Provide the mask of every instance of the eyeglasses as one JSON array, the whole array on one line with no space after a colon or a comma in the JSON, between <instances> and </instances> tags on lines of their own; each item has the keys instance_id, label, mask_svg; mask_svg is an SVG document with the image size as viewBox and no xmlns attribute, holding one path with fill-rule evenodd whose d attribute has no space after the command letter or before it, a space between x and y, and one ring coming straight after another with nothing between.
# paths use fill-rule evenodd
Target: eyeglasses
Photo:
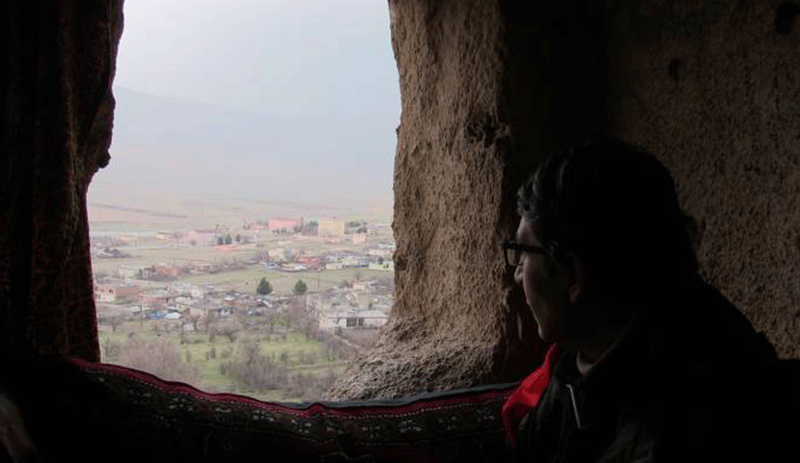
<instances>
[{"instance_id":1,"label":"eyeglasses","mask_svg":"<svg viewBox=\"0 0 800 463\"><path fill-rule=\"evenodd\" d=\"M519 244L513 241L506 240L502 246L503 252L506 264L510 267L515 267L519 265L522 254L525 252L545 255L546 253L544 248L537 246L532 246Z\"/></svg>"}]
</instances>

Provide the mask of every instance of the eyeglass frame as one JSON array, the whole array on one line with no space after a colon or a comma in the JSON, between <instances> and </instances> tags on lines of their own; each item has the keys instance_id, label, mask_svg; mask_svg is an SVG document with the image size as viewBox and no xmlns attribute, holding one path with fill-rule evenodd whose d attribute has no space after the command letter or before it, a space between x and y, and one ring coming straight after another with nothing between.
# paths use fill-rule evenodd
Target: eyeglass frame
<instances>
[{"instance_id":1,"label":"eyeglass frame","mask_svg":"<svg viewBox=\"0 0 800 463\"><path fill-rule=\"evenodd\" d=\"M508 250L514 249L512 250L527 252L537 254L546 255L548 254L545 248L538 246L525 245L517 243L512 240L505 240L502 245L502 250L505 262L508 267L514 268L518 266L519 262L517 264L513 264L509 261L508 254Z\"/></svg>"}]
</instances>

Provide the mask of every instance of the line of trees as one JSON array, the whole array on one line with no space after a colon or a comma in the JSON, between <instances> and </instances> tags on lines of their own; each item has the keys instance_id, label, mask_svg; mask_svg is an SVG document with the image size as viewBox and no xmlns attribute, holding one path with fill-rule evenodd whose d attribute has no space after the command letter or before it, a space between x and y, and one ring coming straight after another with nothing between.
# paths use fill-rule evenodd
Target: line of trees
<instances>
[{"instance_id":1,"label":"line of trees","mask_svg":"<svg viewBox=\"0 0 800 463\"><path fill-rule=\"evenodd\" d=\"M264 276L260 281L256 288L256 293L262 295L268 295L273 292L273 288L269 282ZM299 279L295 284L292 291L295 296L299 296L304 295L308 292L308 284L301 279Z\"/></svg>"},{"instance_id":2,"label":"line of trees","mask_svg":"<svg viewBox=\"0 0 800 463\"><path fill-rule=\"evenodd\" d=\"M221 236L217 236L217 245L231 245L234 241L237 243L246 243L251 240L247 237L243 237L239 234L235 235L235 239L229 232L225 237Z\"/></svg>"}]
</instances>

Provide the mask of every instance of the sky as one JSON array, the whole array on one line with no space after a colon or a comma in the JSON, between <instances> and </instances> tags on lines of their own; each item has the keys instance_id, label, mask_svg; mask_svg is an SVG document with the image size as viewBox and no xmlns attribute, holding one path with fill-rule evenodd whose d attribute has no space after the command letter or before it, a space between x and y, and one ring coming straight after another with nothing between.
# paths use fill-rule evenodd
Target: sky
<instances>
[{"instance_id":1,"label":"sky","mask_svg":"<svg viewBox=\"0 0 800 463\"><path fill-rule=\"evenodd\" d=\"M259 157L255 162L226 166L224 178L211 163L209 168L203 188L211 197L235 190L236 195L275 199L293 192L277 187L282 179L295 175L315 181L313 191L303 188L297 199L370 197L390 203L396 135L400 114L398 74L391 47L388 4L385 0L165 0L126 0L124 7L125 23L118 54L115 94L162 97L159 102L180 101L205 104L209 108L252 115L256 124L266 120L263 132L256 126L245 139L240 131L229 135L222 120L219 125L220 137L238 137L235 144L251 146ZM98 197L104 185L124 183L126 168L141 147L134 144L145 136L136 137L135 119L123 108L127 97L118 97L111 165L94 177ZM166 167L163 175L147 188L155 190L181 186L181 180L170 181ZM169 163L173 152L157 153ZM207 125L202 130L217 130L215 124ZM187 173L177 165L176 175ZM188 154L174 153L176 160ZM263 189L265 183L276 187Z\"/></svg>"}]
</instances>

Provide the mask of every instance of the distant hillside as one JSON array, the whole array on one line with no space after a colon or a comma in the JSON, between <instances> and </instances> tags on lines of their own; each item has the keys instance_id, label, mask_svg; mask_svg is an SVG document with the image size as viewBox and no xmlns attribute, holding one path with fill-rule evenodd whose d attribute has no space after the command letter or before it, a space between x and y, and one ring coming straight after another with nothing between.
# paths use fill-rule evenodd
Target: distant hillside
<instances>
[{"instance_id":1,"label":"distant hillside","mask_svg":"<svg viewBox=\"0 0 800 463\"><path fill-rule=\"evenodd\" d=\"M240 198L278 202L300 202L347 210L391 208L392 174L396 137L394 127L379 121L326 120L316 119L310 107L308 118L290 118L268 113L256 113L174 98L155 96L117 87L114 91L117 103L110 165L97 174L89 196L90 202L119 204L126 207L141 207L140 202L125 204L126 199L157 197L173 194L200 199ZM157 204L146 209L157 209Z\"/></svg>"}]
</instances>

